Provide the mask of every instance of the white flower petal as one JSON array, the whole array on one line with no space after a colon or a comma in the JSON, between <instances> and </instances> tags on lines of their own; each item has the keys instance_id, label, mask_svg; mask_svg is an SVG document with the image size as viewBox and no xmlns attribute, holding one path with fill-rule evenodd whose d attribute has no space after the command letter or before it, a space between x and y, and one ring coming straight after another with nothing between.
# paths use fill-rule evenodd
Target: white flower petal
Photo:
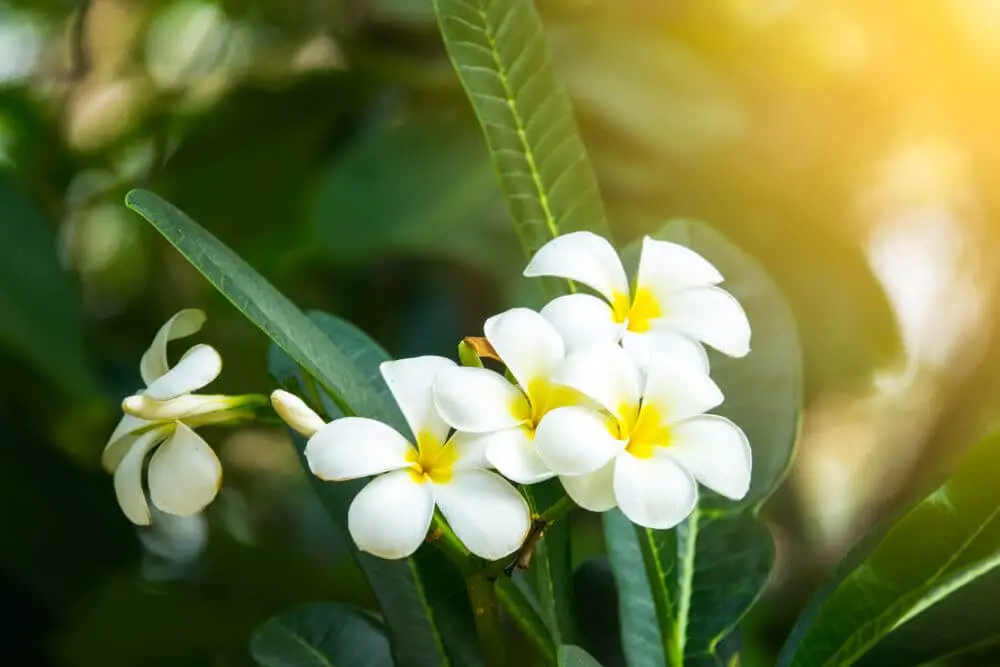
<instances>
[{"instance_id":1,"label":"white flower petal","mask_svg":"<svg viewBox=\"0 0 1000 667\"><path fill-rule=\"evenodd\" d=\"M487 468L491 467L486 455L490 439L493 434L486 434L463 432L455 432L449 439L445 446L454 447L456 458L452 465L453 470L466 469Z\"/></svg>"},{"instance_id":2,"label":"white flower petal","mask_svg":"<svg viewBox=\"0 0 1000 667\"><path fill-rule=\"evenodd\" d=\"M620 346L610 343L594 343L582 346L568 355L553 376L553 381L570 387L593 399L618 417L623 406L637 406L640 396L640 386L641 374L635 362Z\"/></svg>"},{"instance_id":3,"label":"white flower petal","mask_svg":"<svg viewBox=\"0 0 1000 667\"><path fill-rule=\"evenodd\" d=\"M107 472L113 473L136 439L133 432L151 423L145 420L125 413L110 437L102 454L102 465Z\"/></svg>"},{"instance_id":4,"label":"white flower petal","mask_svg":"<svg viewBox=\"0 0 1000 667\"><path fill-rule=\"evenodd\" d=\"M155 336L151 345L143 355L140 364L140 370L144 383L148 386L169 371L169 365L167 355L167 346L170 341L193 335L201 329L206 319L205 313L199 309L186 309L180 311L170 318L159 330Z\"/></svg>"},{"instance_id":5,"label":"white flower petal","mask_svg":"<svg viewBox=\"0 0 1000 667\"><path fill-rule=\"evenodd\" d=\"M713 285L722 282L723 277L714 266L698 253L684 246L675 243L644 237L637 274L636 289L648 288L660 302L672 292L691 287Z\"/></svg>"},{"instance_id":6,"label":"white flower petal","mask_svg":"<svg viewBox=\"0 0 1000 667\"><path fill-rule=\"evenodd\" d=\"M271 397L271 403L273 408L286 424L301 435L308 438L313 435L327 423L299 397L289 392L279 389L272 392Z\"/></svg>"},{"instance_id":7,"label":"white flower petal","mask_svg":"<svg viewBox=\"0 0 1000 667\"><path fill-rule=\"evenodd\" d=\"M518 549L527 535L531 524L529 507L524 499L512 485L495 473L483 470L464 470L456 472L448 482L434 484L434 494L438 506L456 535L472 553L488 560L497 560L512 553Z\"/></svg>"},{"instance_id":8,"label":"white flower petal","mask_svg":"<svg viewBox=\"0 0 1000 667\"><path fill-rule=\"evenodd\" d=\"M694 370L665 357L654 355L648 368L643 395L643 410L648 406L655 406L665 425L705 413L721 404L724 398L720 389L708 375Z\"/></svg>"},{"instance_id":9,"label":"white flower petal","mask_svg":"<svg viewBox=\"0 0 1000 667\"><path fill-rule=\"evenodd\" d=\"M647 369L653 354L662 355L688 366L693 369L707 374L710 370L709 359L704 347L694 339L678 331L668 328L658 329L654 327L651 331L641 333L626 331L622 338L622 345L640 368Z\"/></svg>"},{"instance_id":10,"label":"white flower petal","mask_svg":"<svg viewBox=\"0 0 1000 667\"><path fill-rule=\"evenodd\" d=\"M222 360L218 352L209 345L199 344L191 348L174 367L150 384L143 394L150 398L158 400L165 400L177 397L198 390L211 382L220 374L222 367Z\"/></svg>"},{"instance_id":11,"label":"white flower petal","mask_svg":"<svg viewBox=\"0 0 1000 667\"><path fill-rule=\"evenodd\" d=\"M617 505L613 487L614 471L616 459L613 459L602 467L590 473L576 476L563 476L559 478L567 493L576 504L585 509L595 512L603 512L613 508Z\"/></svg>"},{"instance_id":12,"label":"white flower petal","mask_svg":"<svg viewBox=\"0 0 1000 667\"><path fill-rule=\"evenodd\" d=\"M371 419L355 417L345 417L327 424L310 438L305 449L305 455L311 471L321 479L338 481L368 476L408 467L416 460L416 449L399 433L384 423Z\"/></svg>"},{"instance_id":13,"label":"white flower petal","mask_svg":"<svg viewBox=\"0 0 1000 667\"><path fill-rule=\"evenodd\" d=\"M609 418L586 408L573 406L556 409L546 415L537 427L535 437L535 447L541 458L548 467L559 475L578 475L591 472L601 467L624 449L626 443L613 437L609 429Z\"/></svg>"},{"instance_id":14,"label":"white flower petal","mask_svg":"<svg viewBox=\"0 0 1000 667\"><path fill-rule=\"evenodd\" d=\"M234 410L248 403L244 398L225 395L184 394L168 400L153 399L143 393L123 399L122 408L127 414L149 421L161 421L188 420L195 417Z\"/></svg>"},{"instance_id":15,"label":"white flower petal","mask_svg":"<svg viewBox=\"0 0 1000 667\"><path fill-rule=\"evenodd\" d=\"M500 374L488 369L471 367L452 367L439 372L433 384L434 400L438 411L446 423L460 431L483 433L513 427L523 422L530 414L530 407L524 393Z\"/></svg>"},{"instance_id":16,"label":"white flower petal","mask_svg":"<svg viewBox=\"0 0 1000 667\"><path fill-rule=\"evenodd\" d=\"M143 487L143 480L142 476L144 461L150 450L165 438L171 427L167 426L147 432L138 437L115 469L113 484L117 500L126 517L135 525L150 525L150 512Z\"/></svg>"},{"instance_id":17,"label":"white flower petal","mask_svg":"<svg viewBox=\"0 0 1000 667\"><path fill-rule=\"evenodd\" d=\"M576 293L555 298L541 309L540 314L552 324L561 336L568 352L584 344L594 342L618 342L622 335L624 328L623 324L615 322L613 309L603 300L590 294Z\"/></svg>"},{"instance_id":18,"label":"white flower petal","mask_svg":"<svg viewBox=\"0 0 1000 667\"><path fill-rule=\"evenodd\" d=\"M566 278L585 284L605 296L612 303L618 294L629 296L629 288L626 274L616 251L606 239L590 232L581 231L558 236L547 243L535 253L524 272L526 277L552 276Z\"/></svg>"},{"instance_id":19,"label":"white flower petal","mask_svg":"<svg viewBox=\"0 0 1000 667\"><path fill-rule=\"evenodd\" d=\"M485 436L487 444L486 456L490 464L505 477L515 482L523 484L533 484L556 476L542 460L538 453L530 429L523 427L514 428L498 431Z\"/></svg>"},{"instance_id":20,"label":"white flower petal","mask_svg":"<svg viewBox=\"0 0 1000 667\"><path fill-rule=\"evenodd\" d=\"M150 498L156 507L165 512L181 516L188 516L199 513L215 498L222 483L222 466L216 454L199 435L179 421L172 436L154 452L149 464L148 479Z\"/></svg>"},{"instance_id":21,"label":"white flower petal","mask_svg":"<svg viewBox=\"0 0 1000 667\"><path fill-rule=\"evenodd\" d=\"M671 446L663 450L663 455L673 457L700 482L717 493L734 500L742 499L748 493L751 477L751 453L749 441L741 429L729 420L717 415L705 415L683 421L671 427Z\"/></svg>"},{"instance_id":22,"label":"white flower petal","mask_svg":"<svg viewBox=\"0 0 1000 667\"><path fill-rule=\"evenodd\" d=\"M683 521L694 510L697 500L697 490L695 481L687 471L671 458L663 457L636 458L626 452L617 457L614 474L614 492L620 509L632 522L644 527L658 529L669 529Z\"/></svg>"},{"instance_id":23,"label":"white flower petal","mask_svg":"<svg viewBox=\"0 0 1000 667\"><path fill-rule=\"evenodd\" d=\"M535 382L547 382L556 366L565 357L565 346L562 338L554 326L540 314L527 308L514 308L489 318L484 324L485 336L518 383L530 397L531 388Z\"/></svg>"},{"instance_id":24,"label":"white flower petal","mask_svg":"<svg viewBox=\"0 0 1000 667\"><path fill-rule=\"evenodd\" d=\"M724 290L714 287L687 289L673 294L664 300L664 322L731 357L743 357L749 352L751 332L747 317L742 307L734 297Z\"/></svg>"},{"instance_id":25,"label":"white flower petal","mask_svg":"<svg viewBox=\"0 0 1000 667\"><path fill-rule=\"evenodd\" d=\"M456 363L443 357L428 355L424 356L384 362L380 366L380 371L412 431L415 438L419 441L422 436L441 442L445 439L450 428L435 408L432 388L434 380L441 371L456 367Z\"/></svg>"},{"instance_id":26,"label":"white flower petal","mask_svg":"<svg viewBox=\"0 0 1000 667\"><path fill-rule=\"evenodd\" d=\"M380 475L363 488L351 503L348 514L348 527L353 539L360 550L385 559L397 559L409 556L416 551L426 536L433 516L434 504L434 493L430 484L416 481L409 471L401 470Z\"/></svg>"}]
</instances>

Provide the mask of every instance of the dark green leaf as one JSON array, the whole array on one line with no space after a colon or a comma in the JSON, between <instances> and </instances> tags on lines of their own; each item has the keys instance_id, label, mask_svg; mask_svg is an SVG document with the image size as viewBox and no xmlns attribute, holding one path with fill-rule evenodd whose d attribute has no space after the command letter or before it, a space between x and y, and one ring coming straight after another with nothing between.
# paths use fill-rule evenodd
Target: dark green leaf
<instances>
[{"instance_id":1,"label":"dark green leaf","mask_svg":"<svg viewBox=\"0 0 1000 667\"><path fill-rule=\"evenodd\" d=\"M571 645L564 645L559 648L558 663L558 667L602 667L599 663L583 649L577 646Z\"/></svg>"},{"instance_id":2,"label":"dark green leaf","mask_svg":"<svg viewBox=\"0 0 1000 667\"><path fill-rule=\"evenodd\" d=\"M781 666L900 665L918 664L994 637L1000 604L995 592L1000 562L1000 486L996 482L996 472L1000 466L1000 436L994 434L978 445L944 484L908 509L897 521L884 523L869 534L837 566L806 609L781 654Z\"/></svg>"},{"instance_id":3,"label":"dark green leaf","mask_svg":"<svg viewBox=\"0 0 1000 667\"><path fill-rule=\"evenodd\" d=\"M435 549L422 548L412 558L401 560L385 560L358 551L350 537L347 527L348 508L355 495L365 485L365 479L339 483L325 482L310 474L310 479L351 553L362 569L381 608L392 642L394 655L399 666L425 667L454 664L475 666L482 662L477 643L471 609L461 575L452 563ZM332 315L312 311L308 319L322 335L334 340L352 366L352 371L374 394L387 402L385 412L373 416L389 423L401 422L402 418L378 371L379 364L389 359L388 354L358 328ZM341 416L336 403L320 390L312 391L306 377L288 355L272 343L269 353L269 371L280 385L301 395L330 418ZM293 435L298 453L304 464L304 439Z\"/></svg>"},{"instance_id":4,"label":"dark green leaf","mask_svg":"<svg viewBox=\"0 0 1000 667\"><path fill-rule=\"evenodd\" d=\"M540 614L537 603L532 592L526 589L526 585L522 580L503 576L497 579L496 586L497 598L506 612L534 646L538 649L545 660L549 663L556 658L556 645L553 640L553 633Z\"/></svg>"},{"instance_id":5,"label":"dark green leaf","mask_svg":"<svg viewBox=\"0 0 1000 667\"><path fill-rule=\"evenodd\" d=\"M388 641L382 628L371 618L343 604L329 602L308 604L281 614L269 620L255 632L250 641L250 650L254 660L263 667L393 667Z\"/></svg>"},{"instance_id":6,"label":"dark green leaf","mask_svg":"<svg viewBox=\"0 0 1000 667\"><path fill-rule=\"evenodd\" d=\"M579 134L568 95L551 62L542 24L532 0L433 0L447 50L481 124L517 233L526 252L531 254L555 235L586 229L610 237L598 184Z\"/></svg>"}]
</instances>

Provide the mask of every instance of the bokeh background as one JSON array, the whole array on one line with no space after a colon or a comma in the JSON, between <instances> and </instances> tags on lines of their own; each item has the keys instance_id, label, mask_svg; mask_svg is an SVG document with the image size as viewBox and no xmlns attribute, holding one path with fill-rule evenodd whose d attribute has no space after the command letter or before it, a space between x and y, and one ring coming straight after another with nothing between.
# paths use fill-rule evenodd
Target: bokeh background
<instances>
[{"instance_id":1,"label":"bokeh background","mask_svg":"<svg viewBox=\"0 0 1000 667\"><path fill-rule=\"evenodd\" d=\"M228 474L221 496L205 515L137 530L120 514L99 458L124 396L139 387L138 360L160 323L181 307L202 307L210 314L204 336L227 360L219 391L267 391L266 341L122 202L128 188L146 187L171 200L227 243L303 307L325 309L358 323L395 355L451 353L460 336L478 334L483 317L515 304L537 305L538 295L518 277L523 263L477 126L441 45L429 0L0 0L0 597L18 622L0 624L4 663L74 666L246 665L245 639L256 624L295 602L335 598L366 604L371 597L348 563L280 430L209 433ZM864 0L539 0L558 68L569 86L619 241L626 241L677 215L703 219L729 236L768 268L795 310L804 349L807 408L796 466L765 512L777 539L778 563L764 600L744 624L745 665L768 665L820 576L866 528L938 479L1000 415L1000 264L1000 1L965 0L883 3ZM584 516L575 552L579 563L601 550L599 530ZM606 594L583 579L580 597Z\"/></svg>"}]
</instances>

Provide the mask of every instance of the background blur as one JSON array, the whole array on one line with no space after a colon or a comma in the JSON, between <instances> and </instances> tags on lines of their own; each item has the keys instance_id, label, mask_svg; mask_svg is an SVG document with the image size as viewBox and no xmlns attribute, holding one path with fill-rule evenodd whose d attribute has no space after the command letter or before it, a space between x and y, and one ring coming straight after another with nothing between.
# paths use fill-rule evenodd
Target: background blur
<instances>
[{"instance_id":1,"label":"background blur","mask_svg":"<svg viewBox=\"0 0 1000 667\"><path fill-rule=\"evenodd\" d=\"M537 296L517 278L523 265L477 126L440 43L429 0L0 0L0 557L0 597L21 622L0 626L5 663L52 665L244 665L248 632L272 613L300 601L335 598L365 603L370 596L346 563L281 431L208 434L224 461L227 484L206 516L136 531L119 511L99 458L124 396L139 387L138 359L162 321L181 307L204 307L210 319L201 339L218 347L227 361L219 391L266 391L265 340L121 201L129 187L147 187L175 203L235 249L304 308L322 308L357 322L395 355L451 353L460 336L478 334L483 318L513 304L537 304ZM807 410L796 468L766 509L779 546L779 563L764 602L745 623L746 665L767 665L819 577L870 523L933 483L1000 414L1000 338L996 337L1000 241L1000 1L934 0L908 5L860 0L616 0L539 0L559 69L569 85L620 242L675 216L697 217L720 229L765 264L797 313L806 358ZM576 544L580 562L601 549L598 537ZM582 580L581 596L601 593Z\"/></svg>"}]
</instances>

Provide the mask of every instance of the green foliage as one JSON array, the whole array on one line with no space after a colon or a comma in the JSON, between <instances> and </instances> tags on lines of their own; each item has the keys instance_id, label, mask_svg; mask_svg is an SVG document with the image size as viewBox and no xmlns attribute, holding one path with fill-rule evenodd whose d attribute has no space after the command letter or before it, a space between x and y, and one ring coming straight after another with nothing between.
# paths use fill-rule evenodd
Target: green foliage
<instances>
[{"instance_id":1,"label":"green foliage","mask_svg":"<svg viewBox=\"0 0 1000 667\"><path fill-rule=\"evenodd\" d=\"M558 667L602 667L596 660L580 647L572 645L564 645L559 648L558 661Z\"/></svg>"},{"instance_id":2,"label":"green foliage","mask_svg":"<svg viewBox=\"0 0 1000 667\"><path fill-rule=\"evenodd\" d=\"M388 639L375 620L345 605L337 603L314 603L296 608L272 618L256 631L250 641L250 650L253 657L262 667L393 667Z\"/></svg>"},{"instance_id":3,"label":"green foliage","mask_svg":"<svg viewBox=\"0 0 1000 667\"><path fill-rule=\"evenodd\" d=\"M834 571L804 612L781 654L781 666L908 665L925 663L997 637L996 619L1000 606L994 588L1000 563L1000 492L995 473L1000 465L1000 437L992 435L979 444L944 484L908 509L898 520L880 526L858 544Z\"/></svg>"}]
</instances>

